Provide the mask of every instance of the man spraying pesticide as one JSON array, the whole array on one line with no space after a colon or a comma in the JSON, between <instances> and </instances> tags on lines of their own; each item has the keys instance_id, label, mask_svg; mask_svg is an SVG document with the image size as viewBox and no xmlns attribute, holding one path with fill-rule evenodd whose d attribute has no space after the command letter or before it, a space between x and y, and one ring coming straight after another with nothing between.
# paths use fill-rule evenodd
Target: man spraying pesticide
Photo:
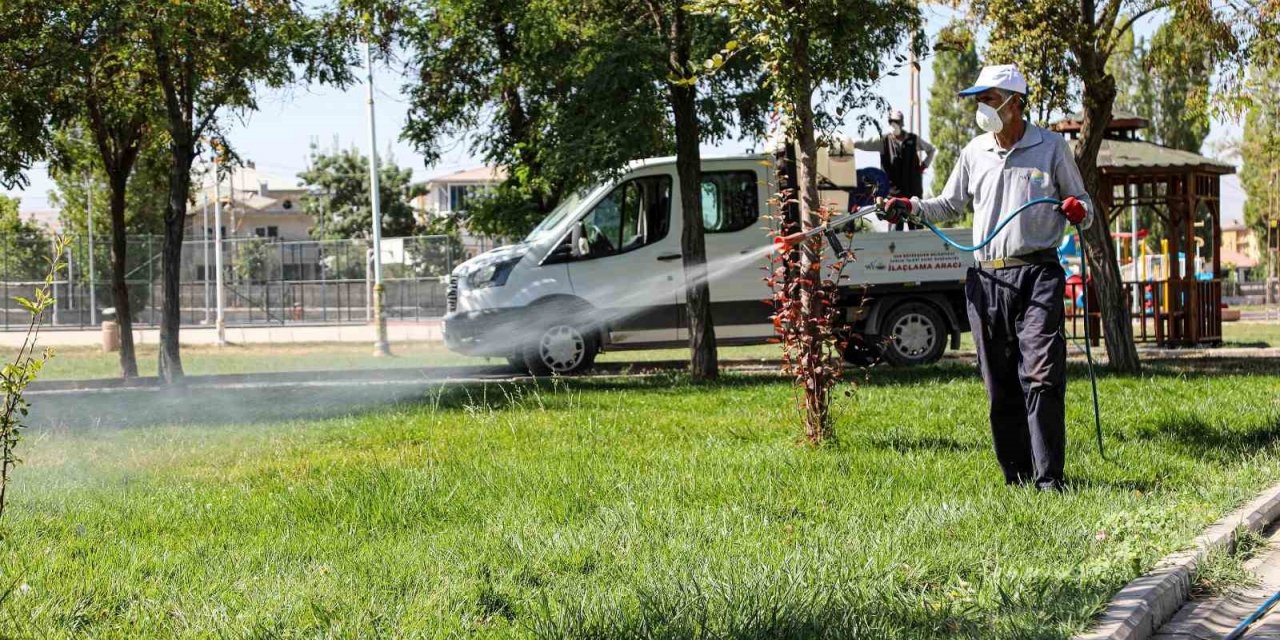
<instances>
[{"instance_id":1,"label":"man spraying pesticide","mask_svg":"<svg viewBox=\"0 0 1280 640\"><path fill-rule=\"evenodd\" d=\"M883 218L893 224L903 219L928 225L963 215L966 204L973 204L976 268L969 268L966 283L967 310L977 350L980 371L989 397L991 427L995 452L1007 484L1032 484L1042 490L1062 490L1064 477L1065 430L1066 342L1063 332L1065 273L1055 253L1067 223L1086 228L1091 222L1093 207L1065 139L1025 120L1027 83L1015 65L984 66L974 86L959 92L975 98L977 123L986 133L973 139L962 151L941 195L930 199L893 197L879 203Z\"/></svg>"}]
</instances>

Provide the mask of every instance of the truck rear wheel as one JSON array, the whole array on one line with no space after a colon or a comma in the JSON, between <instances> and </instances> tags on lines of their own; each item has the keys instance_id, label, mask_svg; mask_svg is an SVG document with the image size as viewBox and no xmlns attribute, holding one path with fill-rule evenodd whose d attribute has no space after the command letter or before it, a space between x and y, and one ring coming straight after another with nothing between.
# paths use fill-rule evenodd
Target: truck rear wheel
<instances>
[{"instance_id":1,"label":"truck rear wheel","mask_svg":"<svg viewBox=\"0 0 1280 640\"><path fill-rule=\"evenodd\" d=\"M920 302L908 302L894 308L880 325L883 338L883 353L886 360L898 366L908 366L933 363L939 360L945 350L947 333L945 324L940 313L931 305Z\"/></svg>"},{"instance_id":2,"label":"truck rear wheel","mask_svg":"<svg viewBox=\"0 0 1280 640\"><path fill-rule=\"evenodd\" d=\"M524 355L525 366L530 373L537 376L558 375L568 375L582 372L591 368L599 350L599 341L596 333L568 323L552 323L544 328L538 335L536 342L525 348Z\"/></svg>"}]
</instances>

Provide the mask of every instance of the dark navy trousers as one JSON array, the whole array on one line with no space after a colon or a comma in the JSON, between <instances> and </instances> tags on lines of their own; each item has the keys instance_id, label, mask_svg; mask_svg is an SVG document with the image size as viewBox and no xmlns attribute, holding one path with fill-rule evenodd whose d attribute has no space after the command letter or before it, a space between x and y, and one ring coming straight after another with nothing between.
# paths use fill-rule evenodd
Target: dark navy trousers
<instances>
[{"instance_id":1,"label":"dark navy trousers","mask_svg":"<svg viewBox=\"0 0 1280 640\"><path fill-rule=\"evenodd\" d=\"M993 269L969 268L966 284L967 309L981 373L990 401L990 420L995 452L1007 484L1035 483L1039 488L1062 488L1066 438L1065 425L1066 347L1063 331L1065 272L1059 264L1048 263Z\"/></svg>"}]
</instances>

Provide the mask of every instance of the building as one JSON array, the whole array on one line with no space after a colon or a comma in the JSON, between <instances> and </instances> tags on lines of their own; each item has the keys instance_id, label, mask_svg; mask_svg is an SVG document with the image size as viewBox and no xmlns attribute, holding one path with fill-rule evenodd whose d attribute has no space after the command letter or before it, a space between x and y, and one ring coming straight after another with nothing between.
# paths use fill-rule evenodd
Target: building
<instances>
[{"instance_id":1,"label":"building","mask_svg":"<svg viewBox=\"0 0 1280 640\"><path fill-rule=\"evenodd\" d=\"M1242 224L1236 224L1225 226L1221 229L1222 235L1222 264L1224 269L1233 271L1237 281L1245 280L1249 270L1257 267L1261 261L1262 251L1257 235L1254 230Z\"/></svg>"},{"instance_id":2,"label":"building","mask_svg":"<svg viewBox=\"0 0 1280 640\"><path fill-rule=\"evenodd\" d=\"M310 240L310 228L315 224L313 217L303 212L302 201L308 190L296 181L258 171L250 161L246 166L233 168L223 179L219 191L222 203L223 234L226 239L249 238L268 238L289 241ZM195 205L188 208L187 239L203 240L201 229L207 204L209 220L208 232L211 238L215 192L212 175L196 176Z\"/></svg>"},{"instance_id":3,"label":"building","mask_svg":"<svg viewBox=\"0 0 1280 640\"><path fill-rule=\"evenodd\" d=\"M413 206L419 213L421 221L425 222L434 217L449 216L459 218L462 244L467 259L505 243L502 240L474 235L466 230L465 219L468 201L493 188L507 178L504 167L480 167L459 171L430 179L426 182L427 192L413 200Z\"/></svg>"}]
</instances>

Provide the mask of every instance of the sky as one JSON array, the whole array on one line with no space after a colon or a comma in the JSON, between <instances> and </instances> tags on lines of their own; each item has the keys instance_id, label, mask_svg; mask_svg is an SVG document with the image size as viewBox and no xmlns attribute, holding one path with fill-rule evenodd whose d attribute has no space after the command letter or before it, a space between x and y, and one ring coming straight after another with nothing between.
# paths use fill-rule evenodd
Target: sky
<instances>
[{"instance_id":1,"label":"sky","mask_svg":"<svg viewBox=\"0 0 1280 640\"><path fill-rule=\"evenodd\" d=\"M235 114L230 118L229 139L244 159L253 161L259 170L290 180L306 167L310 145L314 139L324 149L356 145L367 153L369 146L366 85L360 71L361 81L345 90L316 86L268 93L260 97L259 111L247 114ZM401 66L375 63L374 94L378 147L384 159L393 158L400 166L413 168L415 181L481 165L465 141L455 141L437 164L427 168L413 146L398 137L406 121L409 106L401 87L411 79L405 76ZM31 184L25 190L5 192L20 198L23 211L52 209L48 192L55 187L40 164L28 174ZM1223 224L1240 217L1244 194L1235 175L1223 179ZM909 82L905 74L886 78L878 88L895 109L908 110ZM931 40L956 14L950 9L930 5L925 9L926 31ZM1239 127L1232 122L1214 121L1205 149L1213 149L1222 141L1239 135ZM927 140L928 98L933 81L932 64L925 59L921 73L924 128L921 132ZM749 141L731 141L702 147L708 153L738 153L760 145ZM1149 36L1158 26L1157 19L1149 18L1135 26L1138 36ZM857 166L873 166L879 162L873 154L858 153ZM850 125L843 133L857 137L859 133ZM933 176L926 174L924 183L929 186Z\"/></svg>"}]
</instances>

